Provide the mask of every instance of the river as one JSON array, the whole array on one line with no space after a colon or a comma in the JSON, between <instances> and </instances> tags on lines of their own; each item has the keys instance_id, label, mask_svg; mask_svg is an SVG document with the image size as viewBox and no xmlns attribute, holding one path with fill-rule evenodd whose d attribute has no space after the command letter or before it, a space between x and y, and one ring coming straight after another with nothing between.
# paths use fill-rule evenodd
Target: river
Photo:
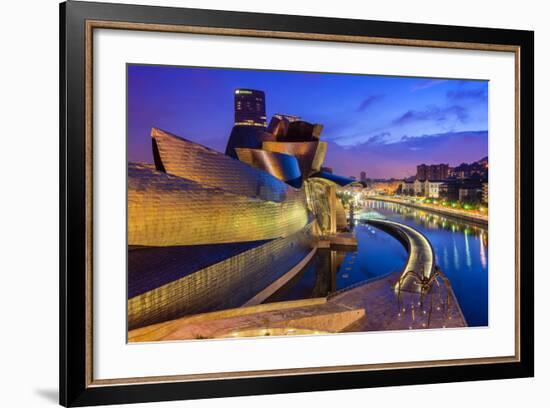
<instances>
[{"instance_id":1,"label":"river","mask_svg":"<svg viewBox=\"0 0 550 408\"><path fill-rule=\"evenodd\" d=\"M381 217L406 224L422 232L430 241L434 249L437 264L450 281L465 318L469 326L488 326L488 230L475 225L399 204L372 200L367 200L363 209L359 211L359 217ZM321 250L295 279L271 297L268 301L279 301L322 296L357 283L393 272L402 270L407 259L407 253L400 243L388 234L374 227L359 222L354 228L359 247L356 252Z\"/></svg>"}]
</instances>

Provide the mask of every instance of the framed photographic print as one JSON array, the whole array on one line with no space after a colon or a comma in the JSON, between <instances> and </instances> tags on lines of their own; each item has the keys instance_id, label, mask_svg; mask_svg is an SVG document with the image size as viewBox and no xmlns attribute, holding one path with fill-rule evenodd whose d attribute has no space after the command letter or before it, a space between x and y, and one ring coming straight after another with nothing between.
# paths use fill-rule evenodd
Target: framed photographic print
<instances>
[{"instance_id":1,"label":"framed photographic print","mask_svg":"<svg viewBox=\"0 0 550 408\"><path fill-rule=\"evenodd\" d=\"M60 130L61 141L60 402L66 406L78 406L534 376L533 152L534 32L523 31L67 1L60 6L61 85Z\"/></svg>"}]
</instances>

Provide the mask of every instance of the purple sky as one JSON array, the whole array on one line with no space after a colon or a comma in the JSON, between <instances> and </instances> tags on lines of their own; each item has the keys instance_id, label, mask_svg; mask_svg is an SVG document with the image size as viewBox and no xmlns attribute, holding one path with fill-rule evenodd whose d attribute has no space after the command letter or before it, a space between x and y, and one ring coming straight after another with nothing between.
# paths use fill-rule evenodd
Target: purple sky
<instances>
[{"instance_id":1,"label":"purple sky","mask_svg":"<svg viewBox=\"0 0 550 408\"><path fill-rule=\"evenodd\" d=\"M263 90L266 95L266 107L268 119L277 112L301 116L304 121L324 124L322 139L329 144L325 165L333 167L335 173L345 176L358 176L361 171L374 178L405 177L415 174L417 163L448 163L452 166L465 162L475 161L488 155L488 81L476 81L340 74L333 74L137 65L128 65L128 157L130 161L152 162L150 127L157 127L223 152L233 124L233 91L237 88L249 88Z\"/></svg>"}]
</instances>

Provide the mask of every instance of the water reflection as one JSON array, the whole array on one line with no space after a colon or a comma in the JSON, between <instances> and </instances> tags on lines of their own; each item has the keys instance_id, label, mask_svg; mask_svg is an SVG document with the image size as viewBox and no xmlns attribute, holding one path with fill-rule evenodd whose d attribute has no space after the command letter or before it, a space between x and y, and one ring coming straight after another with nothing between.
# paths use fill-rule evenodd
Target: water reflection
<instances>
[{"instance_id":1,"label":"water reflection","mask_svg":"<svg viewBox=\"0 0 550 408\"><path fill-rule=\"evenodd\" d=\"M407 253L400 243L388 234L368 225L356 225L355 232L358 244L358 251L348 252L342 249L338 250L320 249L303 271L266 301L268 302L290 300L317 297L322 297L337 290L345 288L354 284L393 272L401 271L407 259Z\"/></svg>"},{"instance_id":2,"label":"water reflection","mask_svg":"<svg viewBox=\"0 0 550 408\"><path fill-rule=\"evenodd\" d=\"M449 279L469 326L485 326L488 322L488 230L482 227L441 215L429 213L425 211L392 203L370 200L365 203L364 212L376 211L380 216L412 226L427 236L434 249L437 263ZM452 263L449 257L452 253ZM479 247L479 251L473 249Z\"/></svg>"},{"instance_id":3,"label":"water reflection","mask_svg":"<svg viewBox=\"0 0 550 408\"><path fill-rule=\"evenodd\" d=\"M434 249L437 263L449 279L469 326L486 326L488 322L488 231L478 226L440 215L392 203L367 200L363 209L357 212L359 220L367 214L371 217L382 217L412 226L428 237ZM270 298L268 302L300 299L325 296L332 292L375 277L402 270L407 259L407 253L400 243L389 235L369 225L360 224L354 227L359 249L355 252L333 251L327 249L319 250L316 255L301 273Z\"/></svg>"},{"instance_id":4,"label":"water reflection","mask_svg":"<svg viewBox=\"0 0 550 408\"><path fill-rule=\"evenodd\" d=\"M480 260L483 268L487 269L487 244L484 238L484 237L483 233L480 233L479 238L479 242Z\"/></svg>"}]
</instances>

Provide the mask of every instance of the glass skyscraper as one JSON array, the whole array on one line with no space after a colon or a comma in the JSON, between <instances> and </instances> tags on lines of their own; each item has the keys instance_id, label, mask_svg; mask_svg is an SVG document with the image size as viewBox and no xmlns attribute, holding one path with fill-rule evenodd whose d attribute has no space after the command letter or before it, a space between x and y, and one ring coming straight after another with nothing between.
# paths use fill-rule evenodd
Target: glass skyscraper
<instances>
[{"instance_id":1,"label":"glass skyscraper","mask_svg":"<svg viewBox=\"0 0 550 408\"><path fill-rule=\"evenodd\" d=\"M265 95L263 91L248 89L235 89L235 126L255 126L264 128L267 126L265 104Z\"/></svg>"}]
</instances>

